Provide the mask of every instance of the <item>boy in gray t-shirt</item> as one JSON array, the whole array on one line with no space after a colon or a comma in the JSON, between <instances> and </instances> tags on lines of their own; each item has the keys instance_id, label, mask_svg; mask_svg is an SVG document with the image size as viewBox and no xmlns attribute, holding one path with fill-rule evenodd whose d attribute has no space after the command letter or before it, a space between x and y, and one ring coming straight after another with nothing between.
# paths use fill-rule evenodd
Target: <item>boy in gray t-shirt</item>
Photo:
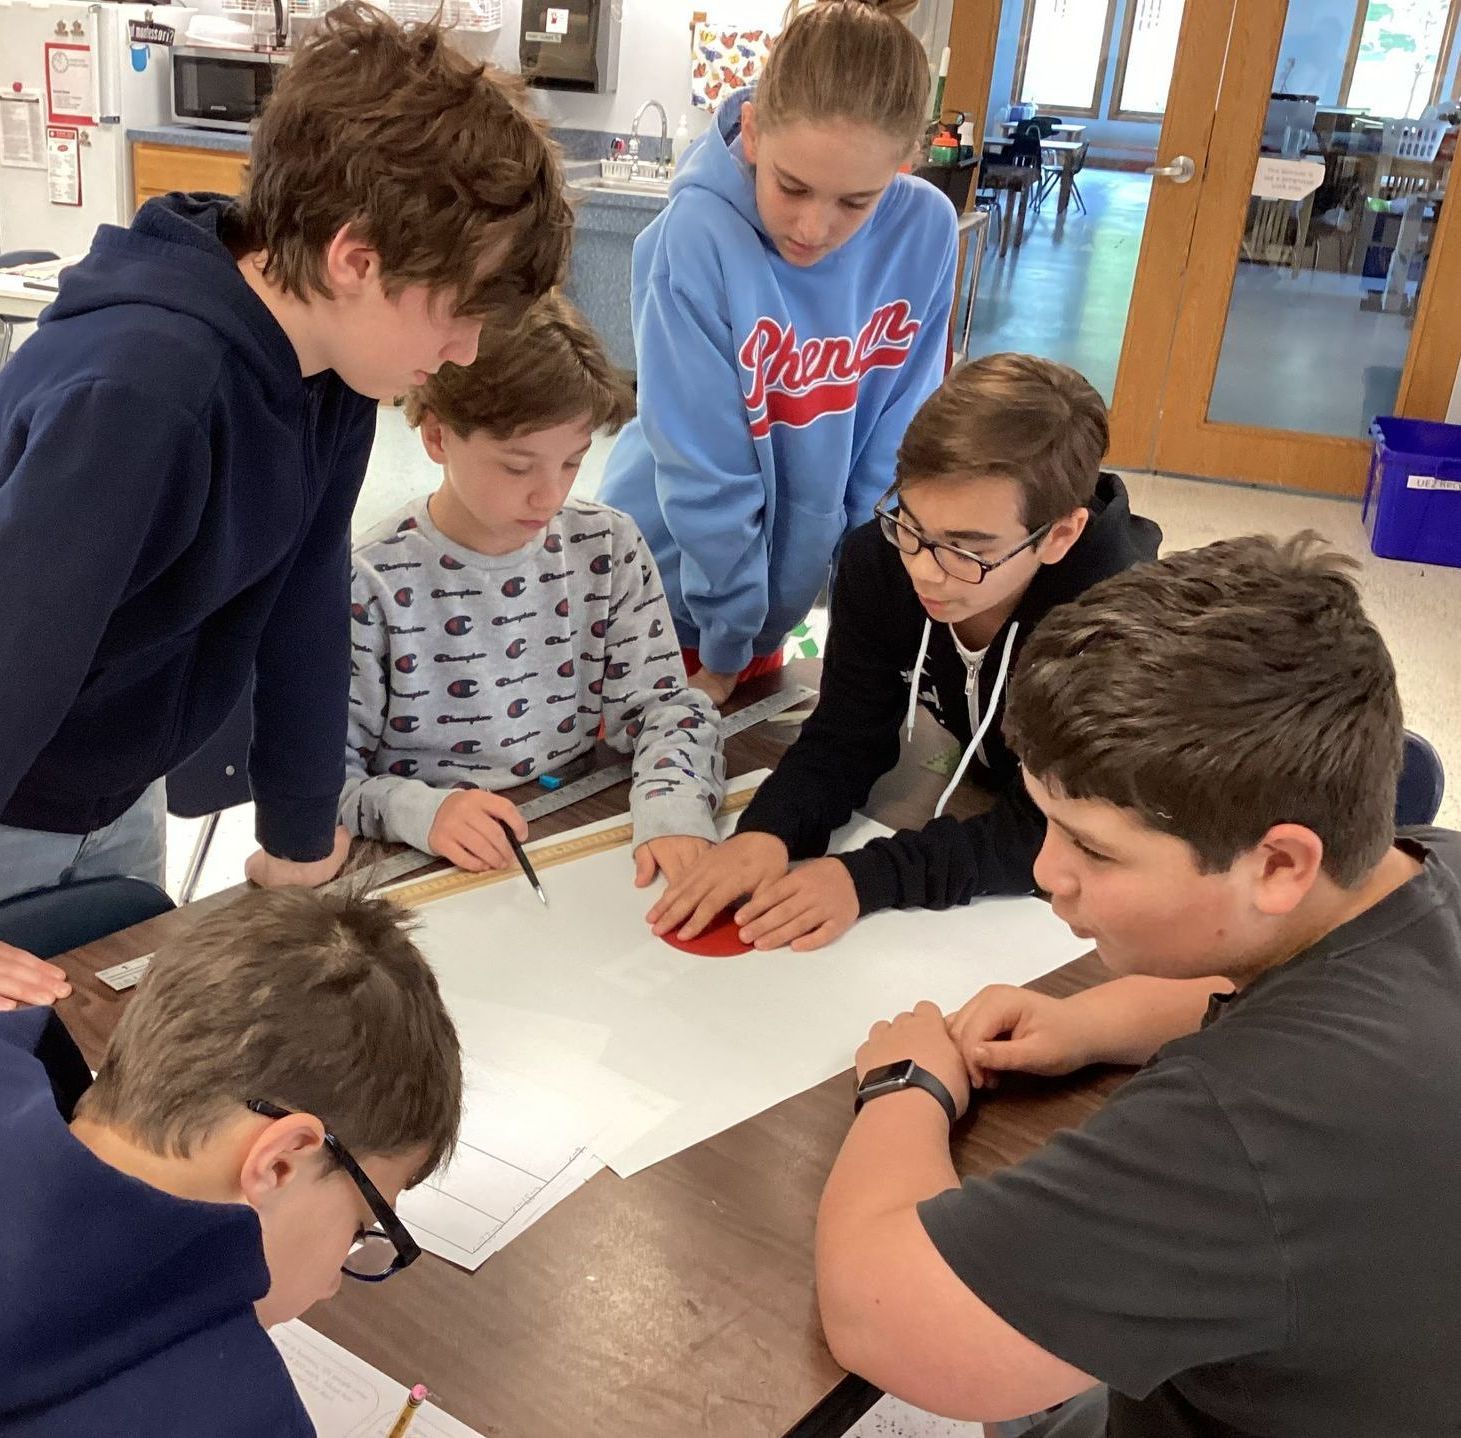
<instances>
[{"instance_id":1,"label":"boy in gray t-shirt","mask_svg":"<svg viewBox=\"0 0 1461 1438\"><path fill-rule=\"evenodd\" d=\"M985 989L949 1020L928 1003L876 1027L857 1055L862 1107L829 1179L819 1215L817 1284L826 1338L840 1363L918 1405L1043 1438L1365 1438L1454 1433L1461 1408L1461 1222L1461 841L1439 830L1394 832L1403 729L1392 663L1340 559L1304 537L1226 541L1128 570L1051 613L1031 638L1011 683L1005 729L1049 830L1033 871L1056 913L1093 946L1113 979L1063 1000L1001 985ZM1144 1065L1091 1119L992 1175L959 1180L949 1156L949 1122L998 1071L1061 1074L1095 1062Z\"/></svg>"},{"instance_id":2,"label":"boy in gray t-shirt","mask_svg":"<svg viewBox=\"0 0 1461 1438\"><path fill-rule=\"evenodd\" d=\"M517 331L483 332L478 358L470 367L445 366L408 397L408 415L444 474L442 486L374 529L355 550L352 584L352 687L342 823L357 836L406 842L472 871L512 864L503 824L525 839L526 822L501 791L553 773L592 749L598 737L635 756L631 795L637 884L648 884L658 870L673 878L716 839L714 819L724 787L717 713L701 692L689 686L655 563L632 519L611 508L567 497L595 429L623 425L633 401L580 316L560 297L540 301Z\"/></svg>"}]
</instances>

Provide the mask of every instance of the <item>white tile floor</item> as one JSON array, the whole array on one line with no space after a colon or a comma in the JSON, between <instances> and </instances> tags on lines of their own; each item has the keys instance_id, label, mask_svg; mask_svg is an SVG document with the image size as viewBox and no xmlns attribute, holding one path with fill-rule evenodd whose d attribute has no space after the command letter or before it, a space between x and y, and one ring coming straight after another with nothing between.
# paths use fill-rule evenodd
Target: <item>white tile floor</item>
<instances>
[{"instance_id":1,"label":"white tile floor","mask_svg":"<svg viewBox=\"0 0 1461 1438\"><path fill-rule=\"evenodd\" d=\"M1408 723L1435 741L1454 779L1440 816L1442 822L1461 827L1461 670L1455 663L1455 631L1461 616L1461 571L1380 560L1369 553L1357 503L1155 475L1128 476L1134 508L1162 524L1167 550L1200 545L1224 537L1257 532L1285 535L1310 527L1362 562L1361 581L1367 603L1394 652ZM357 531L363 530L436 482L436 471L397 411L382 410L376 447L357 511ZM849 1438L979 1438L979 1425L953 1423L886 1398L850 1433ZM245 807L225 815L211 851L199 893L211 892L240 881L243 861L252 848L250 811ZM172 820L169 825L169 882L177 887L198 823ZM610 444L595 444L577 488L588 496L596 492Z\"/></svg>"}]
</instances>

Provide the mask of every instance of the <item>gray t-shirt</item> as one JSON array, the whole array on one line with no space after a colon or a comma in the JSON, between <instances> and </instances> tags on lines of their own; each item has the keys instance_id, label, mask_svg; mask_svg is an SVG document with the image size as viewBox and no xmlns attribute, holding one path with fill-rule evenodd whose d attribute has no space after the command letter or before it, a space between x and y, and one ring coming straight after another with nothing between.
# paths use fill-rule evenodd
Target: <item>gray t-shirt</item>
<instances>
[{"instance_id":1,"label":"gray t-shirt","mask_svg":"<svg viewBox=\"0 0 1461 1438\"><path fill-rule=\"evenodd\" d=\"M408 843L424 851L438 809L453 788L508 789L561 769L594 747L601 729L608 745L634 754L631 806L636 844L672 834L716 839L714 817L722 796L724 771L718 716L706 695L690 686L654 560L632 519L606 506L571 498L534 542L509 554L488 556L449 541L434 527L424 497L377 526L355 548L352 581L352 675L345 783L340 802L341 822L357 836Z\"/></svg>"},{"instance_id":2,"label":"gray t-shirt","mask_svg":"<svg viewBox=\"0 0 1461 1438\"><path fill-rule=\"evenodd\" d=\"M1028 1160L930 1199L919 1207L926 1231L955 1272L985 1303L1036 1344L1111 1386L1108 1434L1264 1438L1418 1438L1461 1431L1461 852L1461 834L1427 829L1399 840L1426 868L1400 890L1232 998L1214 1002L1202 1031L1167 1045L1083 1127L1057 1135Z\"/></svg>"}]
</instances>

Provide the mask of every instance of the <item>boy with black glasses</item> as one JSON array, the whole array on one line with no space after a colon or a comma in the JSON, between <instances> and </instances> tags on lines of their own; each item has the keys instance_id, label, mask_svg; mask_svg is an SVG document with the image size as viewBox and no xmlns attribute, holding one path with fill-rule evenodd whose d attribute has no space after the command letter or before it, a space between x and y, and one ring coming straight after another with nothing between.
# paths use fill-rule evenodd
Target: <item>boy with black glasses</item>
<instances>
[{"instance_id":1,"label":"boy with black glasses","mask_svg":"<svg viewBox=\"0 0 1461 1438\"><path fill-rule=\"evenodd\" d=\"M406 934L402 914L386 902L288 889L253 893L208 917L156 954L92 1081L84 1060L50 1008L0 1013L0 1206L6 1299L0 1314L0 1429L14 1438L146 1433L164 1438L311 1438L315 1432L265 1328L298 1316L350 1277L378 1282L414 1260L420 1251L392 1208L401 1190L422 1180L450 1155L460 1123L461 1063L457 1037L431 971Z\"/></svg>"},{"instance_id":2,"label":"boy with black glasses","mask_svg":"<svg viewBox=\"0 0 1461 1438\"><path fill-rule=\"evenodd\" d=\"M1142 560L1155 558L1161 535L1155 523L1132 515L1121 479L1099 468L1108 444L1107 410L1094 388L1067 366L1032 356L1000 353L956 369L916 415L900 448L896 481L871 521L849 535L837 568L820 700L797 741L742 815L736 835L709 852L688 875L671 885L647 915L656 932L693 937L726 905L749 896L735 911L742 938L760 948L816 949L842 935L859 916L887 908L945 908L982 895L1028 893L1046 824L1019 784L1017 765L1000 732L1004 685L1026 637L1048 611ZM835 857L823 857L832 833L864 803L874 782L898 762L900 740L922 703L962 747L960 762L929 823ZM998 794L990 811L968 821L941 816L944 803L965 775Z\"/></svg>"}]
</instances>

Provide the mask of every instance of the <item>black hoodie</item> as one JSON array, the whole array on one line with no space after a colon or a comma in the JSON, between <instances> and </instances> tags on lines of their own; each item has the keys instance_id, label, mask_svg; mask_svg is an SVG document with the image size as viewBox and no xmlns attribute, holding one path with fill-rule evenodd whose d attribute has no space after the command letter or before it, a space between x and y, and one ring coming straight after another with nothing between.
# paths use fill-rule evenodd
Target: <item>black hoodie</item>
<instances>
[{"instance_id":1,"label":"black hoodie","mask_svg":"<svg viewBox=\"0 0 1461 1438\"><path fill-rule=\"evenodd\" d=\"M0 823L78 835L112 821L221 726L254 673L255 738L249 764L261 843L282 859L315 860L330 853L343 774L349 679L349 522L374 435L376 406L329 371L304 379L291 341L241 276L227 242L233 203L219 196L176 194L144 204L129 229L101 226L89 255L67 272L36 333L0 373L0 561L5 579L0 653Z\"/></svg>"},{"instance_id":2,"label":"black hoodie","mask_svg":"<svg viewBox=\"0 0 1461 1438\"><path fill-rule=\"evenodd\" d=\"M901 732L925 627L929 627L927 650L918 680L918 700L966 749L973 737L966 688L968 671L948 625L929 621L899 555L873 520L850 533L838 565L819 703L794 744L743 814L737 831L767 832L784 840L793 860L824 854L832 833L864 804L875 781L898 763ZM1156 558L1162 532L1152 521L1133 515L1120 477L1101 474L1086 528L1064 559L1040 569L989 647L978 676L979 714L991 717L968 777L999 794L991 810L971 820L944 816L839 856L852 874L863 915L890 907L943 909L983 895L1027 893L1033 888L1032 865L1043 842L1046 823L1018 780L1018 766L1001 733L1004 692L1001 662L1013 630L1008 666L1011 673L1025 640L1044 614L1140 561Z\"/></svg>"}]
</instances>

